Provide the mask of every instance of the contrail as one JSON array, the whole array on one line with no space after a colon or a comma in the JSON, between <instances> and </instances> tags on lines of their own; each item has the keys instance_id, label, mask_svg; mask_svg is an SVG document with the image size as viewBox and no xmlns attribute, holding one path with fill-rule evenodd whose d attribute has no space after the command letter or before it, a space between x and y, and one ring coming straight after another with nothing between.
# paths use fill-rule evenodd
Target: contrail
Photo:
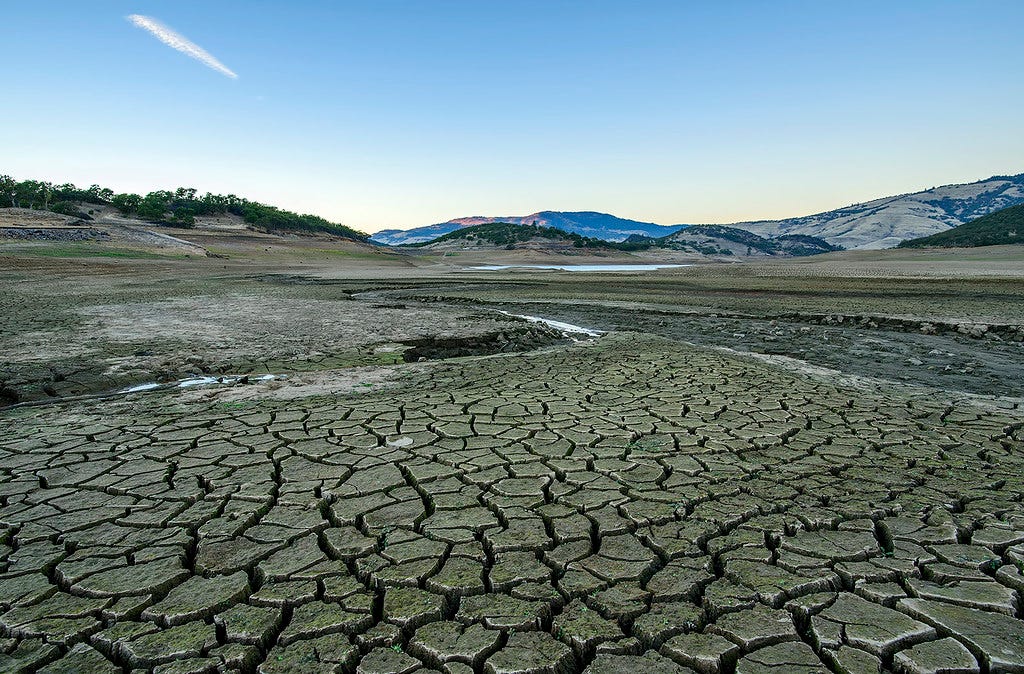
<instances>
[{"instance_id":1,"label":"contrail","mask_svg":"<svg viewBox=\"0 0 1024 674\"><path fill-rule=\"evenodd\" d=\"M232 79L237 79L238 75L228 68L213 56L203 49L183 36L152 18L142 15L135 14L125 17L136 26L146 30L166 45L202 63L212 69Z\"/></svg>"}]
</instances>

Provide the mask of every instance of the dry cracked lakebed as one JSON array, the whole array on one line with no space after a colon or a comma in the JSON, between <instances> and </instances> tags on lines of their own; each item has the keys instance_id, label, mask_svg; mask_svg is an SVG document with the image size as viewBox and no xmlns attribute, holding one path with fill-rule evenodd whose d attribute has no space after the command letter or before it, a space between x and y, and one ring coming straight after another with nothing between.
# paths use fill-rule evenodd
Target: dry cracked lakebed
<instances>
[{"instance_id":1,"label":"dry cracked lakebed","mask_svg":"<svg viewBox=\"0 0 1024 674\"><path fill-rule=\"evenodd\" d=\"M230 401L166 392L5 411L0 422L0 670L58 672L357 672L546 673L1017 672L1024 671L1024 625L1020 613L1024 555L1022 414L1013 404L851 388L746 359L625 332L527 353L448 360L411 367L381 390L300 398Z\"/></svg>"}]
</instances>

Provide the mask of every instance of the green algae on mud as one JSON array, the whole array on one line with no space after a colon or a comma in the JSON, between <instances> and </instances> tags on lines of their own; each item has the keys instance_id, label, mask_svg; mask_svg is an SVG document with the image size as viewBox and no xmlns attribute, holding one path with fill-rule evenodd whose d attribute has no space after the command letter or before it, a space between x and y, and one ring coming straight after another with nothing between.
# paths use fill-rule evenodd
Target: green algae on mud
<instances>
[{"instance_id":1,"label":"green algae on mud","mask_svg":"<svg viewBox=\"0 0 1024 674\"><path fill-rule=\"evenodd\" d=\"M48 568L52 577L106 594L106 576L125 579L113 592L140 608L71 636L119 667L152 667L158 663L223 667L240 647L259 672L301 661L320 667L467 667L489 671L609 671L642 661L664 668L721 662L752 671L786 671L789 662L816 669L856 651L869 660L929 658L927 645L949 637L966 647L958 651L1008 669L1024 666L1024 654L1004 645L1024 637L1010 591L994 608L1005 612L988 632L970 593L911 599L904 583L951 573L968 576L976 560L998 560L998 573L963 582L1014 588L1024 527L1019 459L1024 418L1014 405L846 386L743 358L635 333L617 333L593 341L516 354L437 361L416 366L385 391L276 400L265 396L237 409L218 396L198 397L166 392L81 405L74 401L0 417L0 449L7 467L1 516L9 523L4 584ZM10 609L0 620L22 645L58 629L45 605L29 618L18 593L5 593ZM153 594L133 568L155 563L169 580ZM73 654L55 648L40 660L59 663ZM695 653L683 644L700 635L708 643Z\"/></svg>"},{"instance_id":2,"label":"green algae on mud","mask_svg":"<svg viewBox=\"0 0 1024 674\"><path fill-rule=\"evenodd\" d=\"M660 672L741 672L925 670L944 657L965 671L1024 669L1018 593L1024 590L1024 466L1020 466L1024 414L1018 400L961 393L994 372L985 359L1018 359L1015 343L992 336L924 335L980 362L974 373L936 375L928 389L869 376L868 360L911 347L892 326L791 324L770 315L792 303L805 312L872 307L891 317L916 304L926 316L979 322L1001 305L1008 323L1018 316L1019 279L974 278L947 282L841 278L828 293L814 293L820 262L777 267L691 269L659 276L548 283L504 277L464 279L441 273L296 268L235 261L10 260L0 304L7 322L0 339L4 373L56 388L50 405L0 410L0 670L284 671L617 672L643 667ZM142 377L201 368L227 372L256 366L295 372L288 379L253 385L156 391L95 400L59 399L76 377ZM492 309L542 316L613 331L581 342L516 332L526 325ZM826 332L832 345L845 333L846 374L770 355L804 347ZM740 341L752 356L725 350Z\"/></svg>"}]
</instances>

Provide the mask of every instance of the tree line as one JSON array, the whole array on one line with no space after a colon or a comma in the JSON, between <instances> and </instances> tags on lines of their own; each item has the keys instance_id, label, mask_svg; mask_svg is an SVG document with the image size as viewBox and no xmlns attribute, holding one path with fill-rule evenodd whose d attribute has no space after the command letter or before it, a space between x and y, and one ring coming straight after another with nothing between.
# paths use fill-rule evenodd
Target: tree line
<instances>
[{"instance_id":1,"label":"tree line","mask_svg":"<svg viewBox=\"0 0 1024 674\"><path fill-rule=\"evenodd\" d=\"M266 231L319 232L362 241L368 239L367 234L311 214L301 214L245 199L232 194L226 195L207 193L200 195L195 188L180 187L173 191L159 190L144 195L129 193L116 193L110 189L95 185L82 189L70 183L60 184L34 180L19 181L8 175L0 175L0 207L24 208L49 211L81 218L87 220L91 217L82 210L82 205L111 205L122 214L160 225L183 227L194 227L198 216L233 214L242 218L246 223Z\"/></svg>"}]
</instances>

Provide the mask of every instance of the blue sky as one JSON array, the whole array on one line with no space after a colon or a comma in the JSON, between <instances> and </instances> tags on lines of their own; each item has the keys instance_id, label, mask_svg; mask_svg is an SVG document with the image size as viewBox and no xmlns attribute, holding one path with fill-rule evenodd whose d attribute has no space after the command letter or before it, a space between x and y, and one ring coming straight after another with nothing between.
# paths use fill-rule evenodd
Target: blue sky
<instances>
[{"instance_id":1,"label":"blue sky","mask_svg":"<svg viewBox=\"0 0 1024 674\"><path fill-rule=\"evenodd\" d=\"M1024 40L1024 1L953 2L632 2L528 0L507 3L454 0L407 1L41 2L5 6L0 51L5 68L0 116L0 173L140 192L182 185L240 195L371 230L427 224L465 215L521 215L540 210L596 210L663 224L735 221L801 215L890 194L1024 171ZM235 81L170 48L124 18L132 13L153 17L195 42L239 75Z\"/></svg>"}]
</instances>

